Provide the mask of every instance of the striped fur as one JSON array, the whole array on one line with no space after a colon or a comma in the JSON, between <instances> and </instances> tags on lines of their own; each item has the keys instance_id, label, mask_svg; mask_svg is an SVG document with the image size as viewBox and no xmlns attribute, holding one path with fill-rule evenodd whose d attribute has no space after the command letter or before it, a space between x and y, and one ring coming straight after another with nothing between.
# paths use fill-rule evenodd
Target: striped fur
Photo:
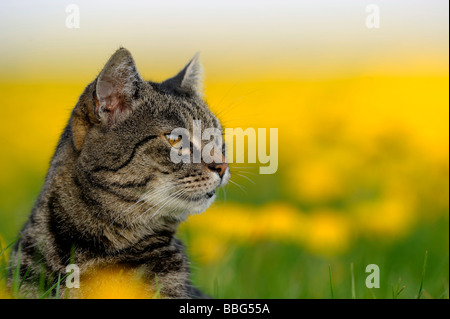
<instances>
[{"instance_id":1,"label":"striped fur","mask_svg":"<svg viewBox=\"0 0 450 319\"><path fill-rule=\"evenodd\" d=\"M65 276L65 269L72 261L80 267L82 287L84 275L92 270L111 265L118 265L131 269L143 269L150 291L155 288L153 284L156 275L161 288L161 295L167 298L185 298L202 297L201 293L191 285L189 278L189 264L182 244L174 235L179 224L190 214L203 212L215 198L210 193L225 183L229 175L229 168L222 177L211 166L204 163L192 164L173 164L170 159L170 145L165 137L173 128L182 127L192 131L193 120L201 120L203 128L210 127L221 128L220 124L201 97L199 78L200 68L197 56L176 76L161 83L145 82L139 74L130 53L125 49L119 49L107 63L99 75L83 92L59 141L41 192L11 256L11 270L16 269L20 247L20 272L23 277L28 270L23 289L31 292L29 296L36 296L40 278L44 278L50 286L60 274Z\"/></svg>"}]
</instances>

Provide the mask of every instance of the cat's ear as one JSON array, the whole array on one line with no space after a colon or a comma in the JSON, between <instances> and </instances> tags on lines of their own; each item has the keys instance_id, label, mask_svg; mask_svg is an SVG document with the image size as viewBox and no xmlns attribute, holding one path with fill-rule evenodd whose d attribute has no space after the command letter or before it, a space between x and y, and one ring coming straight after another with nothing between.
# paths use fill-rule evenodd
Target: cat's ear
<instances>
[{"instance_id":1,"label":"cat's ear","mask_svg":"<svg viewBox=\"0 0 450 319\"><path fill-rule=\"evenodd\" d=\"M203 80L203 69L199 61L199 53L196 53L189 63L175 76L161 83L161 88L170 91L175 91L175 92L190 96L195 95L201 97L203 96L202 82Z\"/></svg>"},{"instance_id":2,"label":"cat's ear","mask_svg":"<svg viewBox=\"0 0 450 319\"><path fill-rule=\"evenodd\" d=\"M128 50L121 48L114 53L108 61L96 80L95 93L95 115L103 122L114 122L127 116L132 110L132 98L143 81L137 70L136 66L131 54Z\"/></svg>"}]
</instances>

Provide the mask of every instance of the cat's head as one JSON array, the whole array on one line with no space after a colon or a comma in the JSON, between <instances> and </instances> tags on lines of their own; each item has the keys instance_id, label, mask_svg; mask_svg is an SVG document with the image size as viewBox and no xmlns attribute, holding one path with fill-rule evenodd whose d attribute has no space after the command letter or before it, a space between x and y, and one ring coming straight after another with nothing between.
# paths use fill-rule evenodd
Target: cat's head
<instances>
[{"instance_id":1,"label":"cat's head","mask_svg":"<svg viewBox=\"0 0 450 319\"><path fill-rule=\"evenodd\" d=\"M230 177L230 171L226 163L225 146L221 138L211 138L220 148L221 157L208 164L204 161L197 163L175 163L171 157L171 152L179 152L180 141L172 133L174 129L181 128L191 132L188 153L203 149L210 141L194 138L194 123L201 123L201 129L213 128L222 131L221 124L202 98L201 86L202 74L197 54L176 76L161 83L155 83L143 80L129 51L121 48L109 60L95 81L86 88L73 112L71 120L71 135L73 147L78 155L76 168L77 172L92 190L98 192L97 201L114 201L121 211L141 209L139 213L158 216L169 216L183 219L190 213L198 213L203 211L214 201L217 188L225 184Z\"/></svg>"}]
</instances>

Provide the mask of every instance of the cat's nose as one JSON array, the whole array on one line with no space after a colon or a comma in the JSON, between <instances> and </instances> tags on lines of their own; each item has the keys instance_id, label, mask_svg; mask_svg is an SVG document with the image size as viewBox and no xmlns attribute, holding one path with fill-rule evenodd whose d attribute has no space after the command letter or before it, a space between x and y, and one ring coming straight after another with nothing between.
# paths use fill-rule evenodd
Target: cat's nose
<instances>
[{"instance_id":1,"label":"cat's nose","mask_svg":"<svg viewBox=\"0 0 450 319\"><path fill-rule=\"evenodd\" d=\"M228 167L228 164L226 163L217 163L213 162L209 164L208 163L208 168L213 171L217 172L219 174L220 178L222 178L226 171Z\"/></svg>"}]
</instances>

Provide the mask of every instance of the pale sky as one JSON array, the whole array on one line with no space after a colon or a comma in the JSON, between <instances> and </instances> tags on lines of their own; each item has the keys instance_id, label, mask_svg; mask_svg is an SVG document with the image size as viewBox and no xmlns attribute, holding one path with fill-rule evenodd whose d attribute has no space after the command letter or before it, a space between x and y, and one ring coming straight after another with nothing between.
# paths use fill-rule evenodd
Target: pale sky
<instances>
[{"instance_id":1,"label":"pale sky","mask_svg":"<svg viewBox=\"0 0 450 319\"><path fill-rule=\"evenodd\" d=\"M336 74L346 75L369 66L375 67L379 64L394 65L402 72L407 72L420 61L430 73L448 72L448 36L449 2L445 0L404 0L364 1L359 0L257 1L180 1L14 1L0 0L0 71L4 77L23 79L60 79L62 74L73 74L84 78L96 73L106 60L119 46L126 46L146 70L153 70L156 77L163 73L175 73L195 52L200 51L202 61L213 76L225 75L230 76L237 72L256 76L268 70L281 76L317 77ZM380 6L380 29L367 29L365 22L367 15L365 8L370 2ZM67 17L66 6L72 3L80 7L80 29L68 29L64 23Z\"/></svg>"}]
</instances>

